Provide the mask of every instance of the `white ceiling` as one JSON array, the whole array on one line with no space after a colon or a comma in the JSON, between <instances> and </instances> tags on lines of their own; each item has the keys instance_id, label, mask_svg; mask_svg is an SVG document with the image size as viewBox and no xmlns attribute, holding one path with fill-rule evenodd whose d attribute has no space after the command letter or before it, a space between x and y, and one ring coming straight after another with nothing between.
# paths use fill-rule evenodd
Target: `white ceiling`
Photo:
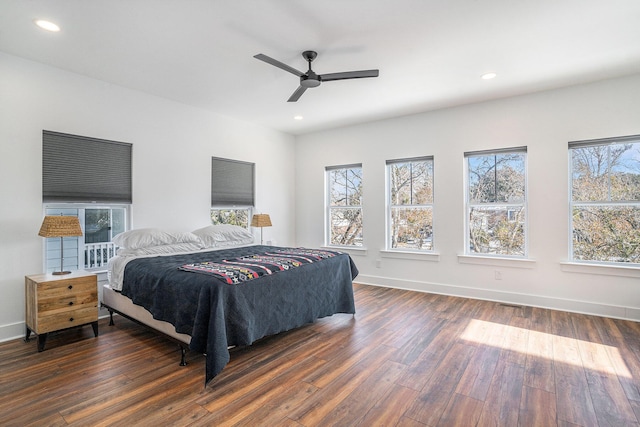
<instances>
[{"instance_id":1,"label":"white ceiling","mask_svg":"<svg viewBox=\"0 0 640 427\"><path fill-rule=\"evenodd\" d=\"M621 76L640 72L640 0L234 0L0 0L0 51L77 73L293 134L300 134L339 126ZM286 102L299 83L298 77L253 58L259 52L306 72L306 65L300 52L315 49L319 55L312 67L318 74L376 68L380 70L379 78L326 82L319 87L307 90L297 103ZM33 19L49 19L62 27L59 33L48 33L34 26ZM490 70L499 74L494 80L483 80L479 77ZM304 120L293 120L294 115L304 115Z\"/></svg>"}]
</instances>

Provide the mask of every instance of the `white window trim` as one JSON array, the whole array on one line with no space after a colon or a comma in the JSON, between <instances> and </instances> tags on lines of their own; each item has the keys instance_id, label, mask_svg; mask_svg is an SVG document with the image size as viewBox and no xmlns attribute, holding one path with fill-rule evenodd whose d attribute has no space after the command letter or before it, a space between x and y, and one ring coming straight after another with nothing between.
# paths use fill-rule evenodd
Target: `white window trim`
<instances>
[{"instance_id":1,"label":"white window trim","mask_svg":"<svg viewBox=\"0 0 640 427\"><path fill-rule=\"evenodd\" d=\"M621 263L615 264L602 264L591 262L561 262L560 265L563 272L573 273L590 274L636 278L640 278L640 268L635 264L625 264Z\"/></svg>"},{"instance_id":2,"label":"white window trim","mask_svg":"<svg viewBox=\"0 0 640 427\"><path fill-rule=\"evenodd\" d=\"M572 149L593 146L597 146L618 145L628 143L634 143L639 141L640 135L632 135L630 136L614 137L583 141L570 141L568 144L568 184L569 209L567 213L568 233L568 255L569 261L561 263L561 269L567 272L610 275L626 277L640 277L640 264L635 263L613 262L602 262L590 260L574 260L573 230L573 210L575 206L635 206L640 205L640 201L582 202L573 202L573 160Z\"/></svg>"},{"instance_id":3,"label":"white window trim","mask_svg":"<svg viewBox=\"0 0 640 427\"><path fill-rule=\"evenodd\" d=\"M528 181L529 177L528 168L528 151L526 146L522 147L518 147L490 150L476 151L465 154L463 159L464 181L465 190L464 201L464 254L458 256L459 261L462 257L505 260L529 260L529 236ZM469 202L469 174L467 157L470 155L476 156L480 155L501 154L507 154L509 153L522 153L524 156L524 181L525 193L524 202L520 204L512 204L508 203L500 204L475 204L471 205ZM525 211L524 232L524 255L487 254L473 253L469 252L470 240L469 242L470 228L469 220L470 214L470 208L473 206L492 206L497 207L522 206Z\"/></svg>"},{"instance_id":4,"label":"white window trim","mask_svg":"<svg viewBox=\"0 0 640 427\"><path fill-rule=\"evenodd\" d=\"M250 230L251 219L256 209L252 206L211 206L210 208L209 215L210 221L211 219L211 215L212 211L217 210L248 210L247 224L246 229Z\"/></svg>"},{"instance_id":5,"label":"white window trim","mask_svg":"<svg viewBox=\"0 0 640 427\"><path fill-rule=\"evenodd\" d=\"M508 267L530 269L535 268L536 261L529 258L523 258L518 256L508 257L504 255L499 255L481 254L477 255L473 254L459 254L457 257L459 263L463 264L484 265L500 267Z\"/></svg>"},{"instance_id":6,"label":"white window trim","mask_svg":"<svg viewBox=\"0 0 640 427\"><path fill-rule=\"evenodd\" d=\"M414 250L414 251L394 249L385 249L380 251L380 256L383 258L412 260L432 262L440 262L440 253L433 251L424 251Z\"/></svg>"},{"instance_id":7,"label":"white window trim","mask_svg":"<svg viewBox=\"0 0 640 427\"><path fill-rule=\"evenodd\" d=\"M124 231L132 230L132 214L133 204L115 203L110 204L104 203L45 203L43 206L43 217L47 215L47 209L73 209L77 210L84 209L104 209L125 208L125 224ZM84 217L78 215L81 226L83 232L82 236L77 237L79 243L77 251L78 265L78 270L84 270L97 273L108 271L105 266L90 268L85 268L84 265L80 265L80 260L84 259L84 249L88 244L84 243L85 233L85 226ZM43 271L48 271L47 258L47 250L46 239L43 239L42 248L42 255Z\"/></svg>"},{"instance_id":8,"label":"white window trim","mask_svg":"<svg viewBox=\"0 0 640 427\"><path fill-rule=\"evenodd\" d=\"M368 256L368 248L361 246L355 246L333 245L322 245L321 248L330 250L334 250L349 253L350 255L363 256Z\"/></svg>"},{"instance_id":9,"label":"white window trim","mask_svg":"<svg viewBox=\"0 0 640 427\"><path fill-rule=\"evenodd\" d=\"M395 252L399 254L406 254L404 259L423 259L411 256L407 258L408 254L429 254L436 255L439 261L439 256L435 251L436 246L435 207L435 162L433 156L422 156L420 157L392 160L388 160L385 165L385 203L386 207L385 230L385 248L382 252L389 254ZM419 205L404 205L400 206L392 205L391 200L391 195L389 166L397 163L420 162L422 161L431 161L433 173L433 192L432 203ZM431 208L432 214L432 241L431 245L432 249L412 250L405 248L392 248L392 237L391 228L392 216L391 212L393 207L422 208Z\"/></svg>"},{"instance_id":10,"label":"white window trim","mask_svg":"<svg viewBox=\"0 0 640 427\"><path fill-rule=\"evenodd\" d=\"M364 231L364 225L363 228L363 241L361 246L349 245L341 245L331 244L331 210L334 206L331 205L331 191L330 172L334 170L349 169L360 168L363 172L363 178L364 176L363 164L346 164L348 165L330 166L325 167L324 174L325 202L324 225L325 229L324 244L322 247L339 250L348 251L352 251L355 253L360 254L364 252L366 254L367 250L365 246ZM336 207L334 208L346 209L360 209L362 217L364 214L363 204L361 199L361 204L356 206L346 206Z\"/></svg>"}]
</instances>

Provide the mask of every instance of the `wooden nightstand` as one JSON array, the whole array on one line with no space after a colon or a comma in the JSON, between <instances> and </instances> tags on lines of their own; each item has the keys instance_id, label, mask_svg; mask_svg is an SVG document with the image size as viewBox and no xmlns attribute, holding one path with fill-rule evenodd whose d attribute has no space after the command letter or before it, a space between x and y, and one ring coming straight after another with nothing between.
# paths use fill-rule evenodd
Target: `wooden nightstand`
<instances>
[{"instance_id":1,"label":"wooden nightstand","mask_svg":"<svg viewBox=\"0 0 640 427\"><path fill-rule=\"evenodd\" d=\"M64 275L42 274L25 276L26 328L26 336L24 340L28 341L32 331L38 335L38 351L43 352L48 333L76 326L91 324L96 338L98 334L98 299L97 278L95 274L82 271L78 271Z\"/></svg>"}]
</instances>

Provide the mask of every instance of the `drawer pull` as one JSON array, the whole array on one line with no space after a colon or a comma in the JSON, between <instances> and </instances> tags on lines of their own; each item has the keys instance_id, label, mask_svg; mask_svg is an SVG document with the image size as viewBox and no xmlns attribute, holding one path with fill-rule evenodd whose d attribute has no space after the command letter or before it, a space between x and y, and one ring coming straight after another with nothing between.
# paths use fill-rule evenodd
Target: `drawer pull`
<instances>
[{"instance_id":1,"label":"drawer pull","mask_svg":"<svg viewBox=\"0 0 640 427\"><path fill-rule=\"evenodd\" d=\"M74 320L74 318L72 317L68 320L71 322L75 321Z\"/></svg>"},{"instance_id":2,"label":"drawer pull","mask_svg":"<svg viewBox=\"0 0 640 427\"><path fill-rule=\"evenodd\" d=\"M69 285L68 288L69 289L71 290L73 287L72 285Z\"/></svg>"},{"instance_id":3,"label":"drawer pull","mask_svg":"<svg viewBox=\"0 0 640 427\"><path fill-rule=\"evenodd\" d=\"M73 300L72 302L71 300L68 305L71 306L74 304Z\"/></svg>"}]
</instances>

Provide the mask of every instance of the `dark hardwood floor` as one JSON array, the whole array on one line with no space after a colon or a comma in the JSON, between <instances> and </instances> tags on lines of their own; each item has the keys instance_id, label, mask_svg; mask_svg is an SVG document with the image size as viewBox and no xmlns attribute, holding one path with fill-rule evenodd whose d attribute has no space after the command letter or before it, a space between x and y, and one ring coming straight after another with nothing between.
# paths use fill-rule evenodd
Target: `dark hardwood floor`
<instances>
[{"instance_id":1,"label":"dark hardwood floor","mask_svg":"<svg viewBox=\"0 0 640 427\"><path fill-rule=\"evenodd\" d=\"M116 326L108 327L106 318L100 321L100 337L94 338L90 326L50 334L45 352L36 352L36 340L0 343L0 426L130 426L134 425L155 426L356 426L638 426L640 418L640 323L460 298L367 286L355 285L357 316L339 314L232 351L231 363L205 389L203 356L189 352L187 367L179 367L179 353L177 345L124 318L116 317Z\"/></svg>"}]
</instances>

